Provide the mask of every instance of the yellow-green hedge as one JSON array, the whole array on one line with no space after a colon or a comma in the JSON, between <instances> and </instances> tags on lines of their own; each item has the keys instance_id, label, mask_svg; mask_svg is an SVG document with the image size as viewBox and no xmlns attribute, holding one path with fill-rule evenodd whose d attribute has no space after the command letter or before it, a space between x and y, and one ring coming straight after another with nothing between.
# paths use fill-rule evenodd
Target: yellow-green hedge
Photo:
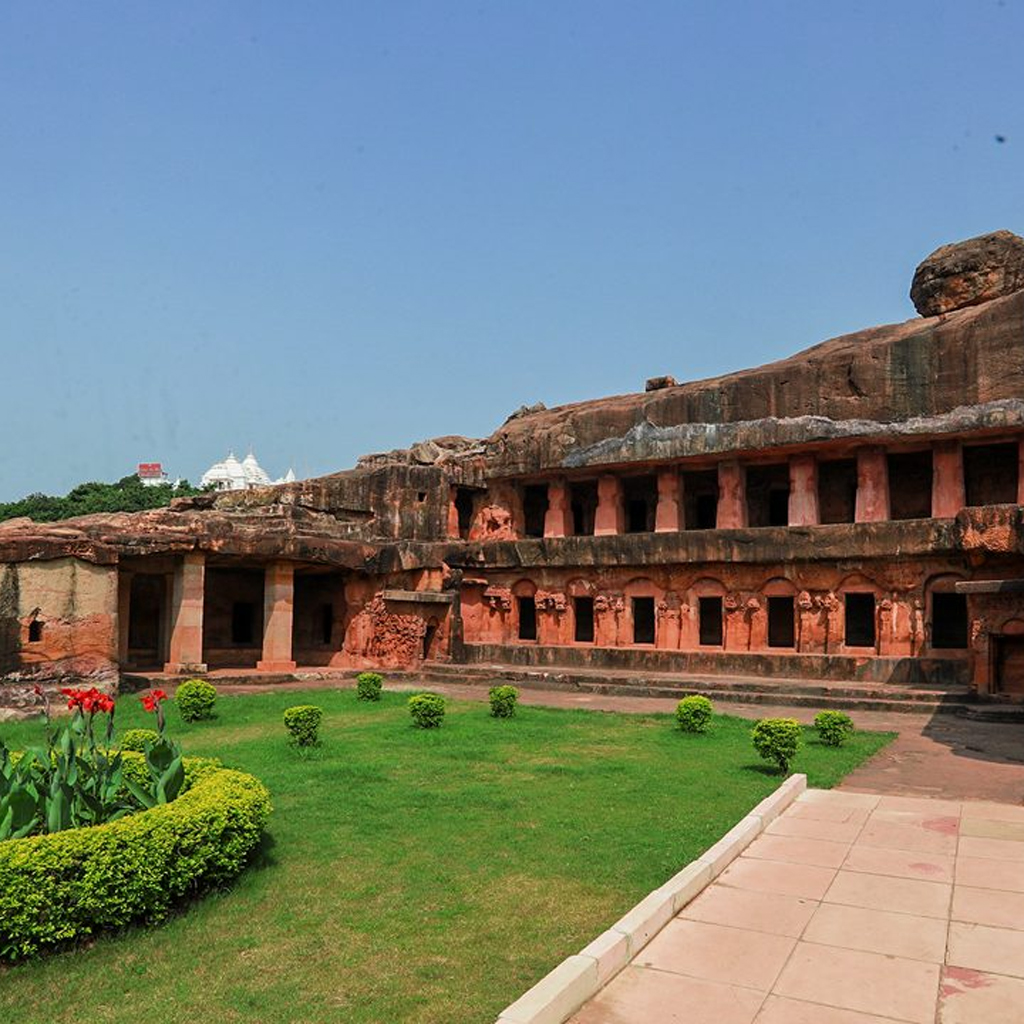
<instances>
[{"instance_id":1,"label":"yellow-green hedge","mask_svg":"<svg viewBox=\"0 0 1024 1024\"><path fill-rule=\"evenodd\" d=\"M0 842L0 959L14 960L136 921L152 922L163 918L176 901L236 876L259 841L271 809L268 791L257 778L198 758L185 759L187 790L172 802L102 825ZM137 758L142 768L141 755L124 754L126 766Z\"/></svg>"}]
</instances>

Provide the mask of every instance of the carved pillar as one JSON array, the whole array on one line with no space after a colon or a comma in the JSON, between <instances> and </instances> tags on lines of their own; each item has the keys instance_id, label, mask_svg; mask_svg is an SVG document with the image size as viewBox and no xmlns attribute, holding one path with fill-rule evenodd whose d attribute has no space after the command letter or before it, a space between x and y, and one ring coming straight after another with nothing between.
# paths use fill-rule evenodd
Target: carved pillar
<instances>
[{"instance_id":1,"label":"carved pillar","mask_svg":"<svg viewBox=\"0 0 1024 1024\"><path fill-rule=\"evenodd\" d=\"M748 520L745 487L745 471L739 462L731 460L718 463L718 474L719 494L717 516L717 528L722 529L746 528Z\"/></svg>"},{"instance_id":2,"label":"carved pillar","mask_svg":"<svg viewBox=\"0 0 1024 1024\"><path fill-rule=\"evenodd\" d=\"M610 475L604 475L598 479L598 503L595 516L595 535L605 535L620 534L624 532L624 509L622 484L618 478Z\"/></svg>"},{"instance_id":3,"label":"carved pillar","mask_svg":"<svg viewBox=\"0 0 1024 1024\"><path fill-rule=\"evenodd\" d=\"M812 454L793 456L789 462L790 489L789 496L788 521L790 526L808 526L820 524L817 460Z\"/></svg>"},{"instance_id":4,"label":"carved pillar","mask_svg":"<svg viewBox=\"0 0 1024 1024\"><path fill-rule=\"evenodd\" d=\"M296 666L292 658L292 642L294 583L294 565L287 562L274 562L266 566L264 588L264 625L262 659L257 662L257 670L272 672L284 672L293 670Z\"/></svg>"},{"instance_id":5,"label":"carved pillar","mask_svg":"<svg viewBox=\"0 0 1024 1024\"><path fill-rule=\"evenodd\" d=\"M878 448L863 448L857 452L857 485L855 522L883 521L890 519L890 510L887 461L884 449Z\"/></svg>"},{"instance_id":6,"label":"carved pillar","mask_svg":"<svg viewBox=\"0 0 1024 1024\"><path fill-rule=\"evenodd\" d=\"M205 573L205 555L201 552L191 552L184 555L174 574L171 597L171 626L169 642L168 661L163 670L168 673L206 672L206 665L202 662L203 652L203 624Z\"/></svg>"},{"instance_id":7,"label":"carved pillar","mask_svg":"<svg viewBox=\"0 0 1024 1024\"><path fill-rule=\"evenodd\" d=\"M128 662L130 618L130 605L132 573L122 570L118 570L118 666L123 670Z\"/></svg>"},{"instance_id":8,"label":"carved pillar","mask_svg":"<svg viewBox=\"0 0 1024 1024\"><path fill-rule=\"evenodd\" d=\"M965 491L961 443L953 441L945 441L934 444L933 453L932 516L936 518L952 518L965 506Z\"/></svg>"},{"instance_id":9,"label":"carved pillar","mask_svg":"<svg viewBox=\"0 0 1024 1024\"><path fill-rule=\"evenodd\" d=\"M548 508L545 515L544 530L544 537L557 538L571 536L573 532L573 527L569 488L564 479L550 482L548 486Z\"/></svg>"},{"instance_id":10,"label":"carved pillar","mask_svg":"<svg viewBox=\"0 0 1024 1024\"><path fill-rule=\"evenodd\" d=\"M680 480L679 472L676 467L661 469L658 474L658 495L655 524L655 532L677 532L682 528Z\"/></svg>"}]
</instances>

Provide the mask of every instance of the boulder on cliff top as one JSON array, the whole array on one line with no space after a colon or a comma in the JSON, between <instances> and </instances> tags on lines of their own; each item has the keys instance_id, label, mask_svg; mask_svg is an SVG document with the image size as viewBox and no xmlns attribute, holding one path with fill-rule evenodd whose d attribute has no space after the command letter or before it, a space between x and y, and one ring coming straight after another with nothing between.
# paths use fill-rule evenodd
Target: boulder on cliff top
<instances>
[{"instance_id":1,"label":"boulder on cliff top","mask_svg":"<svg viewBox=\"0 0 1024 1024\"><path fill-rule=\"evenodd\" d=\"M1024 238L1006 230L999 231L943 246L931 253L916 269L909 295L921 316L931 317L992 300L1024 288Z\"/></svg>"}]
</instances>

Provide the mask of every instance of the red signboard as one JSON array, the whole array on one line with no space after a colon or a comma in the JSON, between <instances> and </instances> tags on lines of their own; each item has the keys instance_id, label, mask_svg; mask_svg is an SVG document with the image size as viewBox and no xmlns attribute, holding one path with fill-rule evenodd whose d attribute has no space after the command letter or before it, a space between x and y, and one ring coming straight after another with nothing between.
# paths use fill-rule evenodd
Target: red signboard
<instances>
[{"instance_id":1,"label":"red signboard","mask_svg":"<svg viewBox=\"0 0 1024 1024\"><path fill-rule=\"evenodd\" d=\"M162 463L140 463L138 466L138 471L137 475L141 478L154 478L163 476Z\"/></svg>"}]
</instances>

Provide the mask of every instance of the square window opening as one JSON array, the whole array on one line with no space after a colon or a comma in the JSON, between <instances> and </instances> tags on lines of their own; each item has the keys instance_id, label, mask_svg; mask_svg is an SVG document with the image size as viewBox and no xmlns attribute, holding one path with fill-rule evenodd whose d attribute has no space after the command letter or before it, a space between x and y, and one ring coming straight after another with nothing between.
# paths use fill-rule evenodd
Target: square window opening
<instances>
[{"instance_id":1,"label":"square window opening","mask_svg":"<svg viewBox=\"0 0 1024 1024\"><path fill-rule=\"evenodd\" d=\"M849 647L874 647L876 643L876 603L874 594L850 592L844 596L845 612L845 645Z\"/></svg>"}]
</instances>

